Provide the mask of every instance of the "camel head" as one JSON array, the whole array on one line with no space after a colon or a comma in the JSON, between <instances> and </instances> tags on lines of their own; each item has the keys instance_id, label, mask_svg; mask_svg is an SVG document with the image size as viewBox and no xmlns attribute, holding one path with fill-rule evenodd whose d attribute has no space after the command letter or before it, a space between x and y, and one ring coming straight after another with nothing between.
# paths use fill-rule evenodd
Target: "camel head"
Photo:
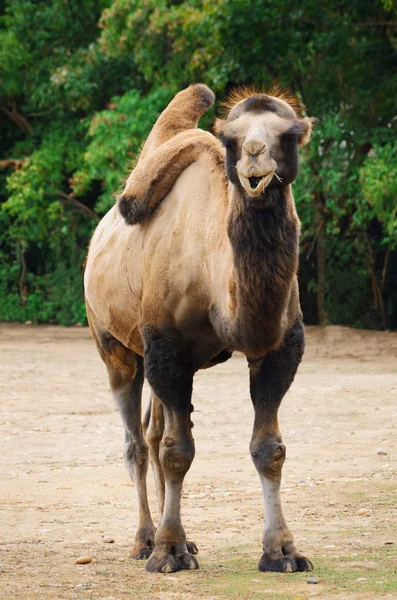
<instances>
[{"instance_id":1,"label":"camel head","mask_svg":"<svg viewBox=\"0 0 397 600\"><path fill-rule=\"evenodd\" d=\"M227 175L232 184L243 189L251 197L260 197L268 186L287 186L296 178L298 170L298 147L308 143L314 120L309 118L300 118L298 102L295 98L279 91L270 94L253 92L245 89L234 93L224 104L227 114L225 120L217 119L215 126L216 133L226 148L226 165Z\"/></svg>"}]
</instances>

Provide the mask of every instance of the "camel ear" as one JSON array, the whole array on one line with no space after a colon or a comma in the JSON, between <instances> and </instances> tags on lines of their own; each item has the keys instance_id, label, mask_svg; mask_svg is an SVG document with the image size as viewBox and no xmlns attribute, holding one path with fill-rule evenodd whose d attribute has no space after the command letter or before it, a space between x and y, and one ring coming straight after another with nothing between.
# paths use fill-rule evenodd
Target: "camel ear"
<instances>
[{"instance_id":1,"label":"camel ear","mask_svg":"<svg viewBox=\"0 0 397 600\"><path fill-rule=\"evenodd\" d=\"M232 142L232 138L229 137L226 132L227 120L217 119L216 120L214 124L214 131L217 137L221 142L225 148L229 147L230 146Z\"/></svg>"},{"instance_id":2,"label":"camel ear","mask_svg":"<svg viewBox=\"0 0 397 600\"><path fill-rule=\"evenodd\" d=\"M309 142L311 134L316 123L318 119L306 117L300 120L300 124L301 132L299 140L299 146L304 146Z\"/></svg>"}]
</instances>

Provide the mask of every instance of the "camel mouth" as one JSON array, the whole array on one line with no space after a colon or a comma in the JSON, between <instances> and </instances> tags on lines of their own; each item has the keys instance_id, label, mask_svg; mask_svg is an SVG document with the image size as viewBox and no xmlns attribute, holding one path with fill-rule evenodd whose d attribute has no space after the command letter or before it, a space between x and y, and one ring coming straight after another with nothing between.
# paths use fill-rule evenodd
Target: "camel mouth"
<instances>
[{"instance_id":1,"label":"camel mouth","mask_svg":"<svg viewBox=\"0 0 397 600\"><path fill-rule=\"evenodd\" d=\"M254 190L258 187L259 184L262 179L262 177L259 177L253 176L248 178L250 185L251 189Z\"/></svg>"},{"instance_id":2,"label":"camel mouth","mask_svg":"<svg viewBox=\"0 0 397 600\"><path fill-rule=\"evenodd\" d=\"M274 172L273 170L266 172L260 175L244 174L238 171L238 175L240 182L242 186L248 194L250 196L254 197L259 196L262 194L273 178Z\"/></svg>"}]
</instances>

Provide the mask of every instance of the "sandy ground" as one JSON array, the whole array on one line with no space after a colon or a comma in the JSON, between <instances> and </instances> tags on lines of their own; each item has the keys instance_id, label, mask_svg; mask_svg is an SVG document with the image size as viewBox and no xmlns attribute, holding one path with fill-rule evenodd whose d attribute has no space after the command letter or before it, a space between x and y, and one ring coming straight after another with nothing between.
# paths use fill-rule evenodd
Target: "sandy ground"
<instances>
[{"instance_id":1,"label":"sandy ground","mask_svg":"<svg viewBox=\"0 0 397 600\"><path fill-rule=\"evenodd\" d=\"M260 574L255 568L260 555L262 508L259 482L247 450L254 416L248 394L248 375L244 357L238 356L224 364L196 375L194 388L196 457L185 483L183 507L184 521L188 536L199 545L200 571L167 576L146 574L143 563L127 558L136 527L135 493L122 463L122 426L110 394L106 373L86 328L42 327L0 324L0 597L9 599L68 598L93 598L112 600L128 598L325 598L396 598L397 498L397 334L359 331L340 327L308 328L306 355L293 385L283 402L279 418L287 450L283 484L283 499L287 519L300 549L314 561L318 585L307 584L307 574L279 575ZM74 560L81 555L93 557L93 563L76 567ZM157 512L151 472L149 486L155 519ZM112 545L102 541L109 537L116 539Z\"/></svg>"}]
</instances>

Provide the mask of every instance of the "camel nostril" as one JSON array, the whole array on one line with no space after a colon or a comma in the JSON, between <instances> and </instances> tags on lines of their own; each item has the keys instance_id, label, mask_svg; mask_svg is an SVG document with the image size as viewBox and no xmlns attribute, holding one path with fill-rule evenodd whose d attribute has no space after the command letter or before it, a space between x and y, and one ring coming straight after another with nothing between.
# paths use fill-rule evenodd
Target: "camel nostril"
<instances>
[{"instance_id":1,"label":"camel nostril","mask_svg":"<svg viewBox=\"0 0 397 600\"><path fill-rule=\"evenodd\" d=\"M244 142L243 147L243 151L251 157L255 157L265 152L266 146L266 144L260 140L256 140L252 139Z\"/></svg>"},{"instance_id":2,"label":"camel nostril","mask_svg":"<svg viewBox=\"0 0 397 600\"><path fill-rule=\"evenodd\" d=\"M261 177L257 177L253 176L254 177L249 177L249 180L251 189L256 189L258 186L262 178Z\"/></svg>"}]
</instances>

